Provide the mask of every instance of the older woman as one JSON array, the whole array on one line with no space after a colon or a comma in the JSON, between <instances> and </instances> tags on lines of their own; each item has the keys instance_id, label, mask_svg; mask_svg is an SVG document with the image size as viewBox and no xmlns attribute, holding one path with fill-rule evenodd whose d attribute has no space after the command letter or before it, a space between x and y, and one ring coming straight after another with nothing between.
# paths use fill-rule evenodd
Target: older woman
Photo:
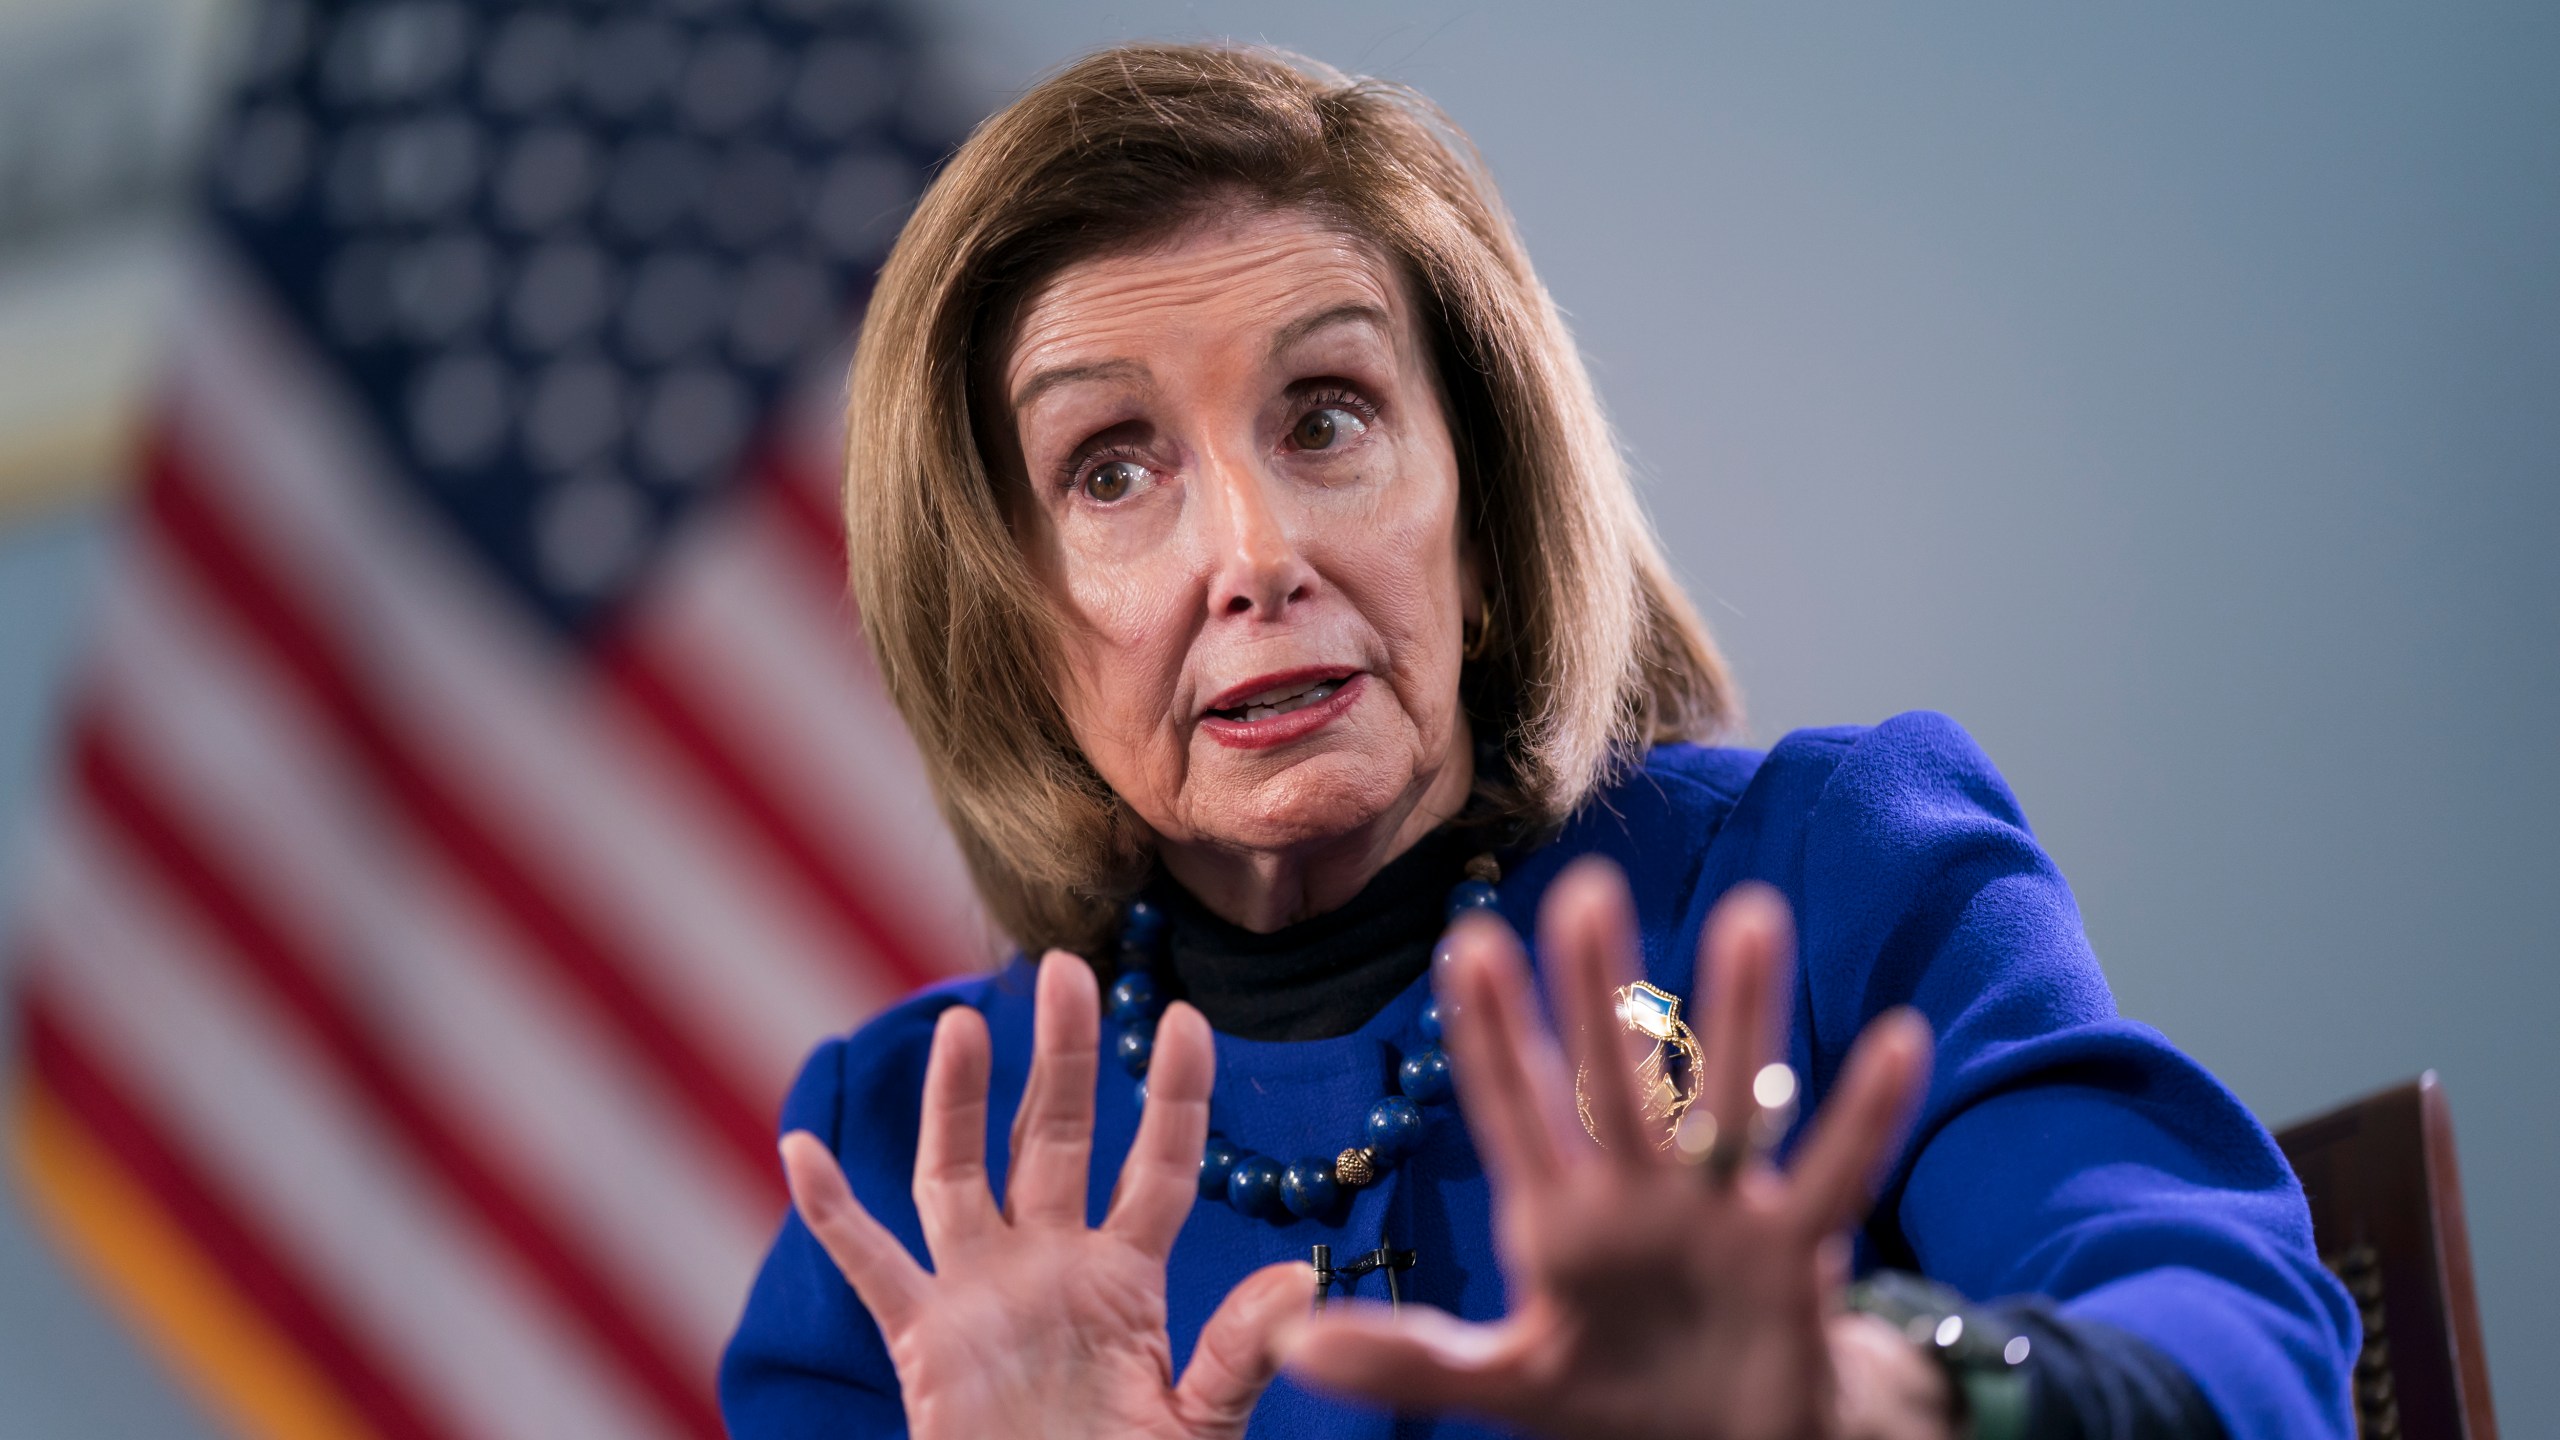
<instances>
[{"instance_id":1,"label":"older woman","mask_svg":"<svg viewBox=\"0 0 2560 1440\"><path fill-rule=\"evenodd\" d=\"M1095 55L1028 93L963 146L910 221L873 299L850 390L847 514L861 619L991 911L1036 961L931 990L818 1052L786 1106L783 1157L796 1199L723 1367L724 1406L739 1437L1544 1433L1740 1437L2344 1434L2354 1315L2313 1254L2299 1189L2266 1135L2225 1090L2151 1031L2117 1018L2065 887L1986 759L1943 718L1790 735L1766 753L1703 747L1733 711L1722 665L1652 542L1572 345L1463 139L1415 96L1258 51L1147 46Z\"/></svg>"}]
</instances>

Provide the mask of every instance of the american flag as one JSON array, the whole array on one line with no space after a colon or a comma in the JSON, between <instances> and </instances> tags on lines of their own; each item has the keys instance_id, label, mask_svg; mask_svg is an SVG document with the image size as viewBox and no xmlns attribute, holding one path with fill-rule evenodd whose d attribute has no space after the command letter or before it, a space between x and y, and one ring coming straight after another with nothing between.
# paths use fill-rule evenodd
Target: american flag
<instances>
[{"instance_id":1,"label":"american flag","mask_svg":"<svg viewBox=\"0 0 2560 1440\"><path fill-rule=\"evenodd\" d=\"M803 0L523 4L383 0L258 10L238 95L218 128L129 536L73 719L60 799L26 880L14 1149L28 1198L66 1249L230 1427L254 1437L717 1436L712 1367L784 1203L772 1146L777 1102L807 1048L921 982L980 962L988 933L843 601L828 427L852 319L906 206L956 135L912 24L882 7Z\"/></svg>"}]
</instances>

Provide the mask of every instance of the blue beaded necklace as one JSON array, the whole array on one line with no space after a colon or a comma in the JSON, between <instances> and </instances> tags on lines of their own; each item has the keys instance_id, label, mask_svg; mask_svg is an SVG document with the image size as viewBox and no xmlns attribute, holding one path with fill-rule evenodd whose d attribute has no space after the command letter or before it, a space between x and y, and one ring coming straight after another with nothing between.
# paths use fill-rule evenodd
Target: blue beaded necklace
<instances>
[{"instance_id":1,"label":"blue beaded necklace","mask_svg":"<svg viewBox=\"0 0 2560 1440\"><path fill-rule=\"evenodd\" d=\"M1425 1005L1417 1021L1421 1043L1406 1049L1397 1068L1398 1092L1381 1097L1368 1111L1359 1141L1330 1158L1308 1157L1287 1162L1242 1149L1213 1131L1204 1146L1197 1177L1201 1197L1224 1202L1241 1214L1275 1224L1331 1213L1344 1193L1371 1184L1417 1148L1428 1126L1423 1107L1444 1104L1452 1093L1449 1060L1441 1045L1441 1014L1436 998ZM1119 1031L1113 1047L1118 1061L1135 1078L1134 1097L1143 1106L1147 1071L1163 1001L1154 975L1165 941L1165 918L1159 908L1140 898L1124 911L1119 974L1108 993L1107 1008ZM1465 878L1450 890L1445 919L1452 926L1468 912L1496 907L1499 866L1489 853L1468 861Z\"/></svg>"}]
</instances>

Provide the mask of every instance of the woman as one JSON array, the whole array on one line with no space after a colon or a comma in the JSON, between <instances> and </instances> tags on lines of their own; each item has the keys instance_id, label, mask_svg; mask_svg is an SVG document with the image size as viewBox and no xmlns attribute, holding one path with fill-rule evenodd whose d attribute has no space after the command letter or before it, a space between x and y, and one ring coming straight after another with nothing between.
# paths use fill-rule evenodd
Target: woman
<instances>
[{"instance_id":1,"label":"woman","mask_svg":"<svg viewBox=\"0 0 2560 1440\"><path fill-rule=\"evenodd\" d=\"M1701 747L1733 711L1722 665L1655 548L1573 348L1465 142L1418 98L1261 51L1132 46L1074 65L980 128L918 207L880 281L852 376L847 516L862 622L994 916L1040 961L933 989L818 1052L785 1108L783 1157L796 1199L723 1367L724 1404L738 1436L1424 1434L1784 1436L2344 1435L2353 1314L2314 1256L2299 1190L2265 1133L2209 1075L2113 1009L2065 888L1986 759L1937 716L1789 736L1766 754Z\"/></svg>"}]
</instances>

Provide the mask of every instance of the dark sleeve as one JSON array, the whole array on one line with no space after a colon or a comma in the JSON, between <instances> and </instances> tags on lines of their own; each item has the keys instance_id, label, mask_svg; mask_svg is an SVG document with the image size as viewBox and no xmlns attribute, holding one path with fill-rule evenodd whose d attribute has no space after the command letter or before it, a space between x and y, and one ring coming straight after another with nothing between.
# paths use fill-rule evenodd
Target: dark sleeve
<instances>
[{"instance_id":1,"label":"dark sleeve","mask_svg":"<svg viewBox=\"0 0 2560 1440\"><path fill-rule=\"evenodd\" d=\"M878 1328L824 1250L796 1213L786 1213L719 1367L719 1401L730 1434L737 1440L863 1440L907 1434L899 1387ZM805 1064L784 1105L780 1131L807 1130L829 1144L861 1204L920 1256L925 1253L909 1190L924 1064L935 1019L953 999L930 993L894 1008L849 1039L828 1040Z\"/></svg>"},{"instance_id":2,"label":"dark sleeve","mask_svg":"<svg viewBox=\"0 0 2560 1440\"><path fill-rule=\"evenodd\" d=\"M2065 1317L2049 1301L2022 1298L1986 1307L2004 1324L2031 1341L2028 1440L2223 1440L2227 1433L2210 1405L2183 1369L2140 1337L2097 1321Z\"/></svg>"},{"instance_id":3,"label":"dark sleeve","mask_svg":"<svg viewBox=\"0 0 2560 1440\"><path fill-rule=\"evenodd\" d=\"M1893 1005L1917 1006L1937 1036L1937 1064L1907 1152L1887 1181L1861 1248L1864 1261L1917 1270L1980 1301L2038 1295L2074 1330L2055 1336L2059 1353L2093 1361L2054 1383L2074 1407L2097 1414L2156 1374L2131 1349L2111 1368L2098 1335L2131 1335L2183 1375L2234 1440L2350 1440L2348 1382L2358 1323L2345 1292L2318 1262L2299 1185L2269 1135L2221 1084L2152 1029L2118 1017L2068 889L1988 761L1952 720L1925 714L1898 717L1868 731L1818 733L1770 755L1815 793L1794 866L1812 1095L1823 1094L1863 1025Z\"/></svg>"}]
</instances>

